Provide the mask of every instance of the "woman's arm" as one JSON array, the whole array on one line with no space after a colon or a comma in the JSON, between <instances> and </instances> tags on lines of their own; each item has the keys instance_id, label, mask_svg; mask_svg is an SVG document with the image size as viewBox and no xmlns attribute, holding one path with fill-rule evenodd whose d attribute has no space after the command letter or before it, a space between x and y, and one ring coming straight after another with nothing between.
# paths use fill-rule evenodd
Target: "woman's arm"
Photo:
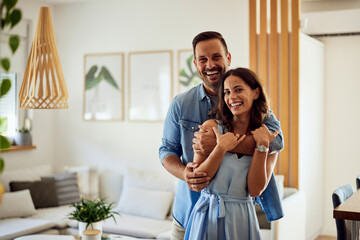
<instances>
[{"instance_id":1,"label":"woman's arm","mask_svg":"<svg viewBox=\"0 0 360 240\"><path fill-rule=\"evenodd\" d=\"M255 150L247 177L247 181L248 189L250 196L255 197L259 196L266 188L267 185L270 180L277 158L277 153L275 153L268 155L268 152L260 152L257 150ZM257 146L263 145L269 149L269 144L277 135L280 131L277 131L272 134L267 128L264 124L261 127L251 132L253 136Z\"/></svg>"},{"instance_id":2,"label":"woman's arm","mask_svg":"<svg viewBox=\"0 0 360 240\"><path fill-rule=\"evenodd\" d=\"M211 180L217 171L224 156L226 152L232 149L244 139L246 135L239 137L241 135L228 132L228 133L221 135L217 128L217 123L213 120L209 120L202 124L208 127L212 127L214 135L216 136L217 143L215 147L212 151L209 156L199 154L194 151L194 162L198 164L198 167L194 168L194 172L200 171L201 172L206 172L208 176Z\"/></svg>"}]
</instances>

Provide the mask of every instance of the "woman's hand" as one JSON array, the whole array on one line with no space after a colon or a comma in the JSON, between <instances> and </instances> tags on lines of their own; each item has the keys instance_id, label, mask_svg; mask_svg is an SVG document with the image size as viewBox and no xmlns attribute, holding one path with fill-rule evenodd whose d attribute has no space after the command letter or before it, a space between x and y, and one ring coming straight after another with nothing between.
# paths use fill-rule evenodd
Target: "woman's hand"
<instances>
[{"instance_id":1,"label":"woman's hand","mask_svg":"<svg viewBox=\"0 0 360 240\"><path fill-rule=\"evenodd\" d=\"M246 135L235 134L231 132L228 132L222 135L221 135L216 127L213 127L213 130L216 136L217 144L218 147L220 147L226 151L226 152L231 150L234 148L245 139Z\"/></svg>"},{"instance_id":2,"label":"woman's hand","mask_svg":"<svg viewBox=\"0 0 360 240\"><path fill-rule=\"evenodd\" d=\"M265 124L262 124L259 128L253 131L251 131L251 133L253 136L256 143L256 145L263 145L267 147L268 147L270 142L273 141L280 131L281 130L278 130L273 133L271 133L268 129Z\"/></svg>"}]
</instances>

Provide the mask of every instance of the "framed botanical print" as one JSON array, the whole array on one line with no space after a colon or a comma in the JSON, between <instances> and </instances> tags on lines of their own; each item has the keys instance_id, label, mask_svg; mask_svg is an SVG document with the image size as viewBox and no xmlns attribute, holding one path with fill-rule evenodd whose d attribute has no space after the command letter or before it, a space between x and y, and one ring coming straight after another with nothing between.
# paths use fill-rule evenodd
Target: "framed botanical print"
<instances>
[{"instance_id":1,"label":"framed botanical print","mask_svg":"<svg viewBox=\"0 0 360 240\"><path fill-rule=\"evenodd\" d=\"M129 121L164 121L172 95L172 78L173 74L172 67L172 50L165 50L163 51L131 52L129 54L129 100L128 113Z\"/></svg>"},{"instance_id":2,"label":"framed botanical print","mask_svg":"<svg viewBox=\"0 0 360 240\"><path fill-rule=\"evenodd\" d=\"M84 120L90 121L97 120L110 121L112 120L119 121L124 119L123 109L124 103L124 53L100 53L98 54L86 54L84 57L84 70L85 74L84 95L84 108L83 116Z\"/></svg>"},{"instance_id":3,"label":"framed botanical print","mask_svg":"<svg viewBox=\"0 0 360 240\"><path fill-rule=\"evenodd\" d=\"M179 50L178 53L178 93L181 93L186 91L202 82L193 63L193 51L191 50Z\"/></svg>"}]
</instances>

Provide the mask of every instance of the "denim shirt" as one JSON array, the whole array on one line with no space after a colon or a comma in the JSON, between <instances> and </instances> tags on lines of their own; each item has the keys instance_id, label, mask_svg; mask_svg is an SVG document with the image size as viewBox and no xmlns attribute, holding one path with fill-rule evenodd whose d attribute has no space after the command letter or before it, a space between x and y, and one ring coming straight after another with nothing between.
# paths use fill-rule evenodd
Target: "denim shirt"
<instances>
[{"instance_id":1,"label":"denim shirt","mask_svg":"<svg viewBox=\"0 0 360 240\"><path fill-rule=\"evenodd\" d=\"M192 147L192 141L195 132L199 130L198 126L210 118L208 115L212 108L210 99L206 94L203 85L199 84L188 91L178 95L174 98L168 110L164 125L162 143L159 149L159 155L161 162L168 156L175 155L179 157L185 166L190 162L192 162L194 153ZM188 187L185 181L179 180L177 191L175 198L173 214L174 219L184 228L186 228L190 214L201 193L192 191ZM260 197L255 199L266 214L268 221L272 221L281 218L283 214L282 208L275 179L273 175L267 188ZM280 124L271 111L270 117L264 123L272 133L280 128ZM280 151L283 147L283 137L281 131L276 138L270 144L270 149Z\"/></svg>"}]
</instances>

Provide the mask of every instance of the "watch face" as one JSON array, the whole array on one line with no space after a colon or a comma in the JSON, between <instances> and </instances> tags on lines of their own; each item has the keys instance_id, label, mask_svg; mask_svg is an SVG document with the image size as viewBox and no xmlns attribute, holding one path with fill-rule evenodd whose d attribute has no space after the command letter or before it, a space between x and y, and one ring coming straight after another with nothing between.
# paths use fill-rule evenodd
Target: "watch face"
<instances>
[{"instance_id":1,"label":"watch face","mask_svg":"<svg viewBox=\"0 0 360 240\"><path fill-rule=\"evenodd\" d=\"M256 151L257 150L260 152L267 152L268 150L268 148L263 145L260 145L256 147Z\"/></svg>"}]
</instances>

